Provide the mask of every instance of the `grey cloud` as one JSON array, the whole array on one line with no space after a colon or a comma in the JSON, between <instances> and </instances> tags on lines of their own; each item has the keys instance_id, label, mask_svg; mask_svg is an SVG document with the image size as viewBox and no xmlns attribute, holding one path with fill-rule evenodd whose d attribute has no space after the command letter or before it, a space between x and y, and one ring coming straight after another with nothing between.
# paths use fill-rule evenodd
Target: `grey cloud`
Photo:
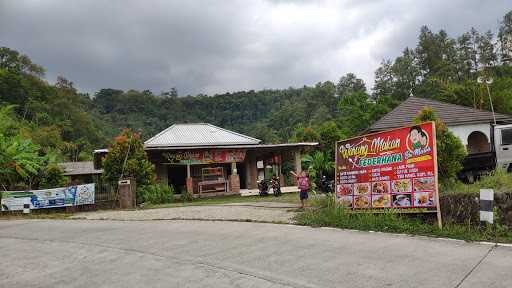
<instances>
[{"instance_id":1,"label":"grey cloud","mask_svg":"<svg viewBox=\"0 0 512 288\"><path fill-rule=\"evenodd\" d=\"M458 35L473 26L480 30L495 30L501 17L512 7L512 1L417 1L395 0L367 1L125 1L27 1L3 0L0 4L0 45L19 50L47 68L47 77L51 82L60 74L74 82L81 90L93 93L101 88L136 89L150 89L157 93L176 86L181 94L220 93L228 91L309 85L320 81L335 80L345 73L354 72L371 84L374 70L382 59L396 57L404 47L415 45L420 26L425 24L436 30L443 28L451 35Z\"/></svg>"}]
</instances>

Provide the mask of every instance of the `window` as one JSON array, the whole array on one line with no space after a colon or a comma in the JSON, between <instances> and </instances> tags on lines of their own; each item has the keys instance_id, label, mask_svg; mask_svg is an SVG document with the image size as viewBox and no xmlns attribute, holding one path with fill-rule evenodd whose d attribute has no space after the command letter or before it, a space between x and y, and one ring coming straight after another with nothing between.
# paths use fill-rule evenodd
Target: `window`
<instances>
[{"instance_id":1,"label":"window","mask_svg":"<svg viewBox=\"0 0 512 288\"><path fill-rule=\"evenodd\" d=\"M507 128L509 129L503 129L501 132L501 145L512 145L512 128Z\"/></svg>"}]
</instances>

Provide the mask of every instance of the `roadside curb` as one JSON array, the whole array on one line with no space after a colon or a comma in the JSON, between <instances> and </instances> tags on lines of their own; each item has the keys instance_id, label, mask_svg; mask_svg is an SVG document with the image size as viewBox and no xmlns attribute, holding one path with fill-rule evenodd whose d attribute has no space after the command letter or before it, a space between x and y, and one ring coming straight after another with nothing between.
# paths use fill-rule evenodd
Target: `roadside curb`
<instances>
[{"instance_id":1,"label":"roadside curb","mask_svg":"<svg viewBox=\"0 0 512 288\"><path fill-rule=\"evenodd\" d=\"M389 235L397 236L414 238L430 240L434 239L439 240L456 242L470 244L477 244L489 246L494 246L512 248L512 243L499 243L484 241L468 241L459 239L447 238L438 237L425 235L419 235L400 233L392 233L377 231L367 231L363 230L347 229L331 227L320 227L304 226L307 227L318 228L326 230L339 230L352 232L363 233L371 233ZM297 226L302 226L304 225L291 224Z\"/></svg>"}]
</instances>

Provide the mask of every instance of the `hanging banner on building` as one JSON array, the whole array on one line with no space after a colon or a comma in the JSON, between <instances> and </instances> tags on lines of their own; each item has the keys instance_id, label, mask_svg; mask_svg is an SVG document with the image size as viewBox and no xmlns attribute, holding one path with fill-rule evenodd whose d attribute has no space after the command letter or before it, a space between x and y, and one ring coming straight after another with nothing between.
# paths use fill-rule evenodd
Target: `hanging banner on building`
<instances>
[{"instance_id":1,"label":"hanging banner on building","mask_svg":"<svg viewBox=\"0 0 512 288\"><path fill-rule=\"evenodd\" d=\"M435 127L433 122L421 124L362 136L338 142L336 146L336 199L340 204L354 209L373 208L419 208L417 212L431 210L437 206L437 168Z\"/></svg>"},{"instance_id":2,"label":"hanging banner on building","mask_svg":"<svg viewBox=\"0 0 512 288\"><path fill-rule=\"evenodd\" d=\"M190 151L172 152L168 152L163 154L164 158L172 164L201 164L222 163L243 162L245 158L246 150L199 150L197 151Z\"/></svg>"},{"instance_id":3,"label":"hanging banner on building","mask_svg":"<svg viewBox=\"0 0 512 288\"><path fill-rule=\"evenodd\" d=\"M1 193L1 211L14 211L23 210L23 204L30 201L30 209L56 208L58 207L75 206L95 203L95 184L85 184L60 188L40 190L20 191L10 191Z\"/></svg>"}]
</instances>

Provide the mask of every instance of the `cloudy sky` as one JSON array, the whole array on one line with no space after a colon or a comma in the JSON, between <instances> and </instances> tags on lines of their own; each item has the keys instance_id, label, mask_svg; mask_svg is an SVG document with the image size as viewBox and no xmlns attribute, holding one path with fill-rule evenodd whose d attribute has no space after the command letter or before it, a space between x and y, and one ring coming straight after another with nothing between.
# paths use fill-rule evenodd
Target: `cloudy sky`
<instances>
[{"instance_id":1,"label":"cloudy sky","mask_svg":"<svg viewBox=\"0 0 512 288\"><path fill-rule=\"evenodd\" d=\"M316 1L296 0L184 1L142 1L112 0L108 1L52 0L29 1L19 0L0 0L0 44L22 52L47 69L46 78L52 83L59 74L74 82L81 91L93 93L102 88L151 90L156 93L176 87L180 95L204 93L210 94L241 90L296 87L328 80L334 81L347 72L354 72L371 86L374 72L383 58L395 58L405 46L415 46L420 25L428 25L432 30L445 29L452 36L465 32L472 26L481 31L490 29L496 31L501 17L512 8L512 0L432 0Z\"/></svg>"}]
</instances>

